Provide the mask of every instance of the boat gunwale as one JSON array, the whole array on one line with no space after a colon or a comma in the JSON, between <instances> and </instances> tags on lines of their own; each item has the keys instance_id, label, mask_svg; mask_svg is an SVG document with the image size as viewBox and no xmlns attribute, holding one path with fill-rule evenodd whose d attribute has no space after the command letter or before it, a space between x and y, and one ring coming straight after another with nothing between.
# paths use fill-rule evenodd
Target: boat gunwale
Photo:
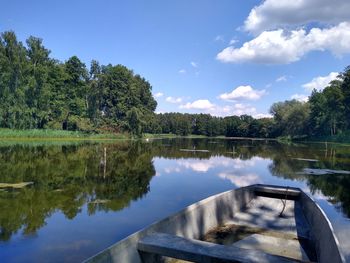
<instances>
[{"instance_id":1,"label":"boat gunwale","mask_svg":"<svg viewBox=\"0 0 350 263\"><path fill-rule=\"evenodd\" d=\"M320 206L310 194L303 191L301 191L302 195L303 193L305 197L309 199L310 202L312 202L321 214L325 220L329 230L330 230L331 233L334 241L336 245L336 248L340 258L341 262L346 263L345 257L340 248L340 244L338 239L335 233L333 226L331 222L324 211Z\"/></svg>"},{"instance_id":2,"label":"boat gunwale","mask_svg":"<svg viewBox=\"0 0 350 263\"><path fill-rule=\"evenodd\" d=\"M211 201L214 199L232 192L232 193L238 190L243 191L252 188L251 191L254 191L255 187L256 186L260 184L253 184L255 185L251 185L230 190L218 193L214 195L209 196L190 205L174 213L167 217L161 219L152 223L129 235L113 244L94 255L90 257L83 261L85 263L90 262L94 262L94 258L96 258L100 256L106 252L111 250L114 247L121 243L128 242L132 242L133 240L134 239L139 237L139 235L148 230L150 230L160 224L167 221L171 218L173 219L182 215L186 212L189 212L194 210L199 206Z\"/></svg>"},{"instance_id":3,"label":"boat gunwale","mask_svg":"<svg viewBox=\"0 0 350 263\"><path fill-rule=\"evenodd\" d=\"M109 252L114 248L120 244L125 243L125 247L133 242L137 242L141 238L143 234L155 233L154 229L159 225L171 219L174 220L178 217L182 216L186 213L188 213L209 202L220 197L236 191L240 191L244 192L247 191L253 192L254 198L258 196L255 192L255 190L264 188L285 189L299 191L301 196L303 194L310 202L314 204L316 209L320 212L326 223L336 244L337 252L339 254L341 261L345 263L345 258L339 246L339 241L334 231L332 224L326 214L323 210L310 195L299 188L295 187L284 186L265 184L255 184L247 186L238 188L222 192L209 196L182 209L164 218L154 222L129 235L106 248L83 261L84 262L99 262L98 258Z\"/></svg>"}]
</instances>

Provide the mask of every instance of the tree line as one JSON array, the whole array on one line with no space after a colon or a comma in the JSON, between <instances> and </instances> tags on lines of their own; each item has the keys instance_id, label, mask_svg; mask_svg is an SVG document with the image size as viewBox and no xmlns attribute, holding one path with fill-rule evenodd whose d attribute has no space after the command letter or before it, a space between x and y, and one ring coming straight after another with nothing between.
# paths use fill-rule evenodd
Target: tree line
<instances>
[{"instance_id":1,"label":"tree line","mask_svg":"<svg viewBox=\"0 0 350 263\"><path fill-rule=\"evenodd\" d=\"M0 34L0 127L14 129L52 129L75 130L94 132L128 132L138 136L145 132L150 133L170 133L178 135L193 135L243 137L253 137L272 138L282 136L288 136L294 138L317 136L331 136L345 134L350 130L350 67L346 68L337 78L321 91L314 90L310 96L308 102L302 102L295 100L274 103L271 107L270 112L274 118L256 119L248 115L223 117L217 117L206 114L169 113L159 114L154 113L157 103L152 94L152 88L149 82L123 65L100 65L98 61L92 60L89 68L76 56L72 56L65 63L50 57L50 50L43 46L42 39L32 36L27 39L25 45L18 40L14 32L8 31Z\"/></svg>"},{"instance_id":2,"label":"tree line","mask_svg":"<svg viewBox=\"0 0 350 263\"><path fill-rule=\"evenodd\" d=\"M120 65L100 65L96 60L92 61L89 69L77 56L73 56L63 63L50 57L50 50L44 47L42 39L30 36L26 41L26 45L19 41L14 32L9 31L1 34L0 43L0 127L16 129L50 128L55 129L92 131L97 129L115 131L129 131L137 134L141 133L142 122L153 116L157 104L152 95L150 83L143 78L124 66Z\"/></svg>"},{"instance_id":3,"label":"tree line","mask_svg":"<svg viewBox=\"0 0 350 263\"><path fill-rule=\"evenodd\" d=\"M269 110L273 118L269 118L255 119L248 115L224 117L215 117L208 114L188 114L172 113L158 114L155 118L155 124L149 132L158 133L171 133L180 135L197 134L195 135L216 136L221 135L229 137L256 137L265 138L288 137L294 139L331 137L346 138L350 137L350 65L322 90L313 90L307 101L290 100L274 103Z\"/></svg>"},{"instance_id":4,"label":"tree line","mask_svg":"<svg viewBox=\"0 0 350 263\"><path fill-rule=\"evenodd\" d=\"M240 137L257 137L264 138L275 137L275 129L273 119L269 118L256 119L251 116L247 115L223 117L216 117L209 114L167 113L155 115L152 123L148 126L146 131L152 133L170 133L178 135L185 136L190 134L195 135L200 135L212 137L213 136Z\"/></svg>"},{"instance_id":5,"label":"tree line","mask_svg":"<svg viewBox=\"0 0 350 263\"><path fill-rule=\"evenodd\" d=\"M350 128L350 66L347 66L343 72L339 73L338 77L332 81L322 90L313 90L307 102L302 102L294 100L279 102L273 104L270 111L273 116L276 129L277 136L289 136L293 138L309 137L340 136L348 136Z\"/></svg>"}]
</instances>

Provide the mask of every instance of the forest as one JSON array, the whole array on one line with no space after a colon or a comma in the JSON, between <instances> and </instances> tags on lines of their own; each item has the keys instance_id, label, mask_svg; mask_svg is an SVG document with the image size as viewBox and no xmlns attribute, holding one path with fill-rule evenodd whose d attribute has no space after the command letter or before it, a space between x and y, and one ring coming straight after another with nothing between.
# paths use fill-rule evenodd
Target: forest
<instances>
[{"instance_id":1,"label":"forest","mask_svg":"<svg viewBox=\"0 0 350 263\"><path fill-rule=\"evenodd\" d=\"M30 36L26 41L26 47L18 40L14 32L5 32L1 34L0 45L0 127L14 129L54 129L92 131L100 131L107 130L112 132L129 131L137 134L141 133L141 119L145 121L154 115L157 104L151 93L151 85L143 78L124 66L120 65L101 65L93 59L89 69L77 56L73 56L63 63L50 57L50 51L43 46L42 39Z\"/></svg>"},{"instance_id":2,"label":"forest","mask_svg":"<svg viewBox=\"0 0 350 263\"><path fill-rule=\"evenodd\" d=\"M291 100L274 103L270 110L273 118L256 119L249 115L222 117L217 117L206 114L171 113L155 114L157 103L152 94L152 86L146 79L122 65L100 65L97 60L91 61L89 68L76 56L72 56L65 63L50 57L50 50L44 47L42 39L32 36L27 39L25 45L18 40L14 32L8 31L1 34L0 41L0 127L12 129L35 129L74 130L97 133L116 133L125 132L138 136L143 133L189 135L274 138L278 137L305 138L328 136L346 136L350 134L350 66L345 69L338 77L322 90L314 90L306 102Z\"/></svg>"},{"instance_id":3,"label":"forest","mask_svg":"<svg viewBox=\"0 0 350 263\"><path fill-rule=\"evenodd\" d=\"M331 137L346 138L350 138L350 65L343 72L339 73L338 77L332 81L322 90L313 90L307 102L303 102L295 100L289 100L282 102L276 102L271 106L270 111L273 118L268 118L256 119L248 115L236 116L231 116L223 118L219 117L214 117L207 114L190 114L170 113L160 114L156 115L156 124L152 126L158 129L148 132L161 133L172 133L181 135L194 134L198 135L215 136L222 135L230 137L256 137L265 138L288 137L292 139L333 138Z\"/></svg>"}]
</instances>

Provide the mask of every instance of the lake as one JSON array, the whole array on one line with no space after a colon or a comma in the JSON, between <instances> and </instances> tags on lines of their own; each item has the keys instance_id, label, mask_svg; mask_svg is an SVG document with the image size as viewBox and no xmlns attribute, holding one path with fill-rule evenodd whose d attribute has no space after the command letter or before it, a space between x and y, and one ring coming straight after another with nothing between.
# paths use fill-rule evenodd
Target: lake
<instances>
[{"instance_id":1,"label":"lake","mask_svg":"<svg viewBox=\"0 0 350 263\"><path fill-rule=\"evenodd\" d=\"M134 232L195 202L214 194L247 185L258 183L285 185L299 187L311 195L324 210L330 219L342 246L342 251L350 261L350 181L350 145L322 143L284 144L275 141L259 140L207 139L161 139L144 141L49 143L12 143L0 142L0 257L2 262L75 262L84 260Z\"/></svg>"}]
</instances>

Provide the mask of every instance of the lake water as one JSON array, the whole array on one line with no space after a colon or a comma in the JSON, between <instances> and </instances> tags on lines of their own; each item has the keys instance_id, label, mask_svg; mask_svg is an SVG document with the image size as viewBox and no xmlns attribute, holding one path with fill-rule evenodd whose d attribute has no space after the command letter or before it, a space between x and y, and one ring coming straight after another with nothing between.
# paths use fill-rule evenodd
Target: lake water
<instances>
[{"instance_id":1,"label":"lake water","mask_svg":"<svg viewBox=\"0 0 350 263\"><path fill-rule=\"evenodd\" d=\"M350 173L350 147L346 145L318 143L306 144L281 144L275 141L254 140L206 139L164 139L145 141L123 141L115 143L43 143L17 144L0 142L0 183L34 182L22 188L0 187L0 262L75 262L84 260L134 232L193 203L216 193L256 183L296 186L311 194L330 218L346 257L350 262ZM201 152L191 150L207 150Z\"/></svg>"}]
</instances>

